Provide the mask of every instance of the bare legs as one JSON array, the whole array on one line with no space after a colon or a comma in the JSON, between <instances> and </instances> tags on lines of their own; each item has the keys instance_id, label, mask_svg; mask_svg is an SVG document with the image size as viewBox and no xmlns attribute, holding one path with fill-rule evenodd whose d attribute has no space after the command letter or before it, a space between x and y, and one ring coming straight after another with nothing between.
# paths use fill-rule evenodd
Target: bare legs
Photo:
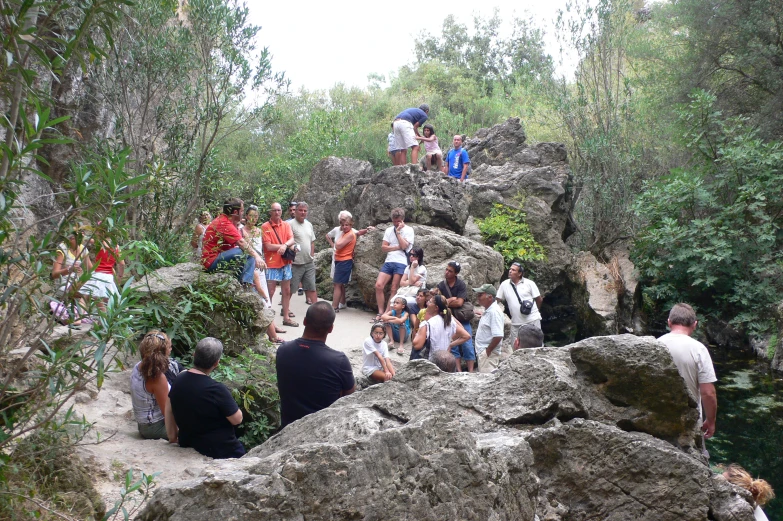
<instances>
[{"instance_id":1,"label":"bare legs","mask_svg":"<svg viewBox=\"0 0 783 521\"><path fill-rule=\"evenodd\" d=\"M333 299L332 303L333 309L337 310L339 309L339 305L345 297L345 293L344 284L338 283L334 283Z\"/></svg>"},{"instance_id":2,"label":"bare legs","mask_svg":"<svg viewBox=\"0 0 783 521\"><path fill-rule=\"evenodd\" d=\"M290 280L280 281L281 289L284 324L290 320L290 307L291 289ZM277 281L267 280L269 295L274 295L277 287Z\"/></svg>"},{"instance_id":3,"label":"bare legs","mask_svg":"<svg viewBox=\"0 0 783 521\"><path fill-rule=\"evenodd\" d=\"M378 308L378 315L381 315L385 312L386 306L384 291L386 286L392 278L392 276L381 271L378 275L375 286L376 299ZM399 285L399 278L398 283Z\"/></svg>"}]
</instances>

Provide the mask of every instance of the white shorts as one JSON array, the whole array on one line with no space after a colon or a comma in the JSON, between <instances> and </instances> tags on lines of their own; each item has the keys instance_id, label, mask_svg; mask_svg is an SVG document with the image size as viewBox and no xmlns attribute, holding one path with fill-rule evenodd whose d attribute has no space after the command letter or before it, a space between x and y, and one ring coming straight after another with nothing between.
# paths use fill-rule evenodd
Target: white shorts
<instances>
[{"instance_id":1,"label":"white shorts","mask_svg":"<svg viewBox=\"0 0 783 521\"><path fill-rule=\"evenodd\" d=\"M395 142L395 148L399 150L404 150L414 146L418 145L418 140L416 139L416 135L413 129L413 124L404 120L397 120L393 122Z\"/></svg>"},{"instance_id":2,"label":"white shorts","mask_svg":"<svg viewBox=\"0 0 783 521\"><path fill-rule=\"evenodd\" d=\"M108 299L113 295L120 294L114 280L114 276L110 274L94 272L89 280L84 285L81 289L80 293L96 298Z\"/></svg>"}]
</instances>

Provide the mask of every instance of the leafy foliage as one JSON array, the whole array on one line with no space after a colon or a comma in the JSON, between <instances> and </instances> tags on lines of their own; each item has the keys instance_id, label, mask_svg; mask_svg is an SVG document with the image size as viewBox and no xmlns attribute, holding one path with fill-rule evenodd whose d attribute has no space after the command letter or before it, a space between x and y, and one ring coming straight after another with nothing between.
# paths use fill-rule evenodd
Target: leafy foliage
<instances>
[{"instance_id":1,"label":"leafy foliage","mask_svg":"<svg viewBox=\"0 0 783 521\"><path fill-rule=\"evenodd\" d=\"M648 222L635 239L633 258L645 282L645 292L666 307L679 300L692 302L713 316L730 317L732 325L762 330L767 324L759 318L768 316L783 289L782 275L781 224L783 217L783 143L761 141L757 129L749 127L745 118L725 118L714 106L716 97L703 91L693 93L691 101L681 112L687 146L695 152L693 163L686 169L677 169L661 181L647 184L635 205L635 211Z\"/></svg>"},{"instance_id":2,"label":"leafy foliage","mask_svg":"<svg viewBox=\"0 0 783 521\"><path fill-rule=\"evenodd\" d=\"M542 261L546 259L546 255L543 246L536 242L526 222L526 215L522 210L518 210L511 207L495 203L488 218L477 220L476 222L486 243L491 246L503 256L506 265L516 261Z\"/></svg>"}]
</instances>

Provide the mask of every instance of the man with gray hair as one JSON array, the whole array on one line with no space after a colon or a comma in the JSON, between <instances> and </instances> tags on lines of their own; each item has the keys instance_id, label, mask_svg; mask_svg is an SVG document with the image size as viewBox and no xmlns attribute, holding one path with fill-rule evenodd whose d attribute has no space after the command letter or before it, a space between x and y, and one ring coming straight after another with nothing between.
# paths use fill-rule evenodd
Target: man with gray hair
<instances>
[{"instance_id":1,"label":"man with gray hair","mask_svg":"<svg viewBox=\"0 0 783 521\"><path fill-rule=\"evenodd\" d=\"M518 333L513 345L513 350L532 348L543 347L544 337L543 332L538 327L530 323L519 326Z\"/></svg>"},{"instance_id":2,"label":"man with gray hair","mask_svg":"<svg viewBox=\"0 0 783 521\"><path fill-rule=\"evenodd\" d=\"M456 372L456 359L452 353L448 350L440 350L431 355L431 362L435 364L439 369L445 372L451 373Z\"/></svg>"},{"instance_id":3,"label":"man with gray hair","mask_svg":"<svg viewBox=\"0 0 783 521\"><path fill-rule=\"evenodd\" d=\"M243 419L242 413L227 387L221 383L214 381L209 375L218 365L223 352L223 345L219 340L207 336L197 344L193 359L193 368L181 373L171 387L165 414L166 429L170 443L179 442L180 447L191 447L201 454L216 459L237 458L245 455L245 449L235 435L234 426L239 425Z\"/></svg>"},{"instance_id":4,"label":"man with gray hair","mask_svg":"<svg viewBox=\"0 0 783 521\"><path fill-rule=\"evenodd\" d=\"M306 219L309 209L307 202L298 202L296 205L295 218L288 221L291 228L298 251L292 265L291 289L299 288L299 294L305 293L307 303L311 304L317 301L315 270L314 259L316 238L312 224Z\"/></svg>"}]
</instances>

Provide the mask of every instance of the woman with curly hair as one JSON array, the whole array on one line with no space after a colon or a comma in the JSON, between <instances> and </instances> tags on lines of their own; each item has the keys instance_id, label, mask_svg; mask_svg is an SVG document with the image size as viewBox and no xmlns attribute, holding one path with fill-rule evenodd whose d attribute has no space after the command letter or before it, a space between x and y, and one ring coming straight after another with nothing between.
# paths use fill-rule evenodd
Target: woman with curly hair
<instances>
[{"instance_id":1,"label":"woman with curly hair","mask_svg":"<svg viewBox=\"0 0 783 521\"><path fill-rule=\"evenodd\" d=\"M173 365L179 370L178 364L170 364L171 341L167 335L161 331L153 330L146 334L139 346L141 361L134 366L131 376L131 394L133 410L140 435L146 439L168 439L166 432L164 419L165 411L170 384L167 378L167 371L171 371Z\"/></svg>"},{"instance_id":2,"label":"woman with curly hair","mask_svg":"<svg viewBox=\"0 0 783 521\"><path fill-rule=\"evenodd\" d=\"M751 475L743 468L736 464L730 464L723 474L726 480L749 491L753 498L755 506L754 515L756 521L768 521L767 517L761 508L763 506L775 497L773 489L765 480L759 479L753 479Z\"/></svg>"}]
</instances>

